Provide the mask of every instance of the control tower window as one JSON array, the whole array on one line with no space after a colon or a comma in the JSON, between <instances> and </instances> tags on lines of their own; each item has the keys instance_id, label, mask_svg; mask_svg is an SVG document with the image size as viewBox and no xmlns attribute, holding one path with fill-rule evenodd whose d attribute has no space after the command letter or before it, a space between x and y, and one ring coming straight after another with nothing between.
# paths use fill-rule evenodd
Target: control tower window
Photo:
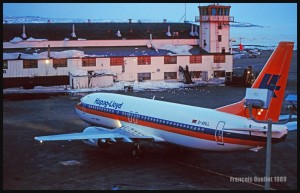
<instances>
[{"instance_id":1,"label":"control tower window","mask_svg":"<svg viewBox=\"0 0 300 193\"><path fill-rule=\"evenodd\" d=\"M225 10L223 11L225 11L224 15L229 15L229 8L225 8Z\"/></svg>"},{"instance_id":2,"label":"control tower window","mask_svg":"<svg viewBox=\"0 0 300 193\"><path fill-rule=\"evenodd\" d=\"M218 8L218 15L223 15L223 9L222 8Z\"/></svg>"},{"instance_id":3,"label":"control tower window","mask_svg":"<svg viewBox=\"0 0 300 193\"><path fill-rule=\"evenodd\" d=\"M212 15L216 15L216 8L212 8Z\"/></svg>"}]
</instances>

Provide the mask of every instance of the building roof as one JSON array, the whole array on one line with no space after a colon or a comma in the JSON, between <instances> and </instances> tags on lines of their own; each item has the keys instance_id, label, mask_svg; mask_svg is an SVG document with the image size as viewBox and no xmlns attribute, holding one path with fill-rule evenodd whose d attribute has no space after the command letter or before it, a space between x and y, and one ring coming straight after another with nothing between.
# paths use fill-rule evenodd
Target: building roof
<instances>
[{"instance_id":1,"label":"building roof","mask_svg":"<svg viewBox=\"0 0 300 193\"><path fill-rule=\"evenodd\" d=\"M50 48L50 56L53 58L66 58L89 57L126 57L149 56L155 56L178 55L205 55L209 54L209 53L197 46L192 46L182 45L178 46L174 49L166 47L162 47L156 50L152 48L148 48L147 46L137 46L115 47L91 47L69 48ZM48 48L41 48L37 49L31 48L30 49L26 48L17 48L19 49L13 48L15 49L7 49L3 50L3 60L26 59L44 59L48 58Z\"/></svg>"},{"instance_id":2,"label":"building roof","mask_svg":"<svg viewBox=\"0 0 300 193\"><path fill-rule=\"evenodd\" d=\"M64 40L65 38L74 39L71 35L73 31L73 25L74 25L76 37L75 39L79 38L89 40L116 40L125 38L128 39L149 39L151 33L153 39L171 39L175 37L175 35L177 39L198 39L198 36L192 36L188 34L191 32L191 25L194 24L186 23L145 23L139 22L141 23L41 23L19 24L3 24L3 42L8 42L17 37L21 37L23 32L23 24L25 27L25 33L28 39L31 37L37 39L46 39L50 41L60 40ZM168 30L168 26L170 26L171 37L167 36L166 33ZM116 36L117 31L120 31L121 37ZM196 30L199 31L199 28ZM195 25L194 28L195 31Z\"/></svg>"}]
</instances>

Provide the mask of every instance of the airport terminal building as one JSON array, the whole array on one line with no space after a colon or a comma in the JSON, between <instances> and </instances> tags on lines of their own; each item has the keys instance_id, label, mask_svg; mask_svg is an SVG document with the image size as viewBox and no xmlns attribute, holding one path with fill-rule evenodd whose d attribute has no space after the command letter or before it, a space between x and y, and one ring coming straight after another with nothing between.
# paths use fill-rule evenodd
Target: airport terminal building
<instances>
[{"instance_id":1,"label":"airport terminal building","mask_svg":"<svg viewBox=\"0 0 300 193\"><path fill-rule=\"evenodd\" d=\"M125 23L94 23L90 21L83 23L54 23L50 21L43 23L9 24L3 23L3 87L29 87L36 86L69 85L73 88L104 87L118 81L169 80L180 81L184 79L185 75L180 69L188 69L191 80L208 80L214 78L231 79L233 69L233 58L230 48L230 27L229 22L233 22L233 17L229 15L231 7L217 4L212 4L207 6L198 6L200 15L195 18L195 23L184 22L180 23L169 23L165 19L160 23L152 23L134 22L130 19Z\"/></svg>"}]
</instances>

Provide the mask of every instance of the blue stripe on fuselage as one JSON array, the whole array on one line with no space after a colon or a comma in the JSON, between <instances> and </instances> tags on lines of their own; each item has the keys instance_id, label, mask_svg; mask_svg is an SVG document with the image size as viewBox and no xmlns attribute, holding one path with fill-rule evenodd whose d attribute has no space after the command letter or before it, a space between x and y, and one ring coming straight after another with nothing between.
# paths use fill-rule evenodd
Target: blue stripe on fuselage
<instances>
[{"instance_id":1,"label":"blue stripe on fuselage","mask_svg":"<svg viewBox=\"0 0 300 193\"><path fill-rule=\"evenodd\" d=\"M215 133L216 129L213 129L199 126L191 125L173 121L161 119L149 116L138 114L139 115L135 117L135 119L151 123L160 124L158 125L163 125L179 129L187 130L189 131L201 133L215 136ZM127 117L131 115L133 115L129 112L123 111L109 108L101 107L94 105L82 103L80 105L85 108L102 112L114 115L122 116ZM248 134L244 134L234 133L226 131L223 130L223 137L237 139L246 140L257 141L266 142L266 137L256 136L251 135L250 131L248 136ZM272 142L276 142L277 140L272 139Z\"/></svg>"}]
</instances>

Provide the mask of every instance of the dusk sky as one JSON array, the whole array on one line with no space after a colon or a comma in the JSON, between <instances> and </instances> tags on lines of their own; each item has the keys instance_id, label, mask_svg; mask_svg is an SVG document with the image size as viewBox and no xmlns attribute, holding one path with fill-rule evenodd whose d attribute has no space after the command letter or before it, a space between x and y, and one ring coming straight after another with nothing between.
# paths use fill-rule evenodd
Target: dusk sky
<instances>
[{"instance_id":1,"label":"dusk sky","mask_svg":"<svg viewBox=\"0 0 300 193\"><path fill-rule=\"evenodd\" d=\"M186 20L194 22L195 20L195 16L199 16L198 5L208 5L208 3L121 3L3 3L3 16L36 16L48 18L82 19L101 20L116 20L125 21L128 19L133 19L133 21L142 20L147 20L155 22L163 21L163 19L167 19L167 22L184 22L185 11L186 9ZM276 41L272 41L277 43L277 40L289 40L297 42L297 3L224 3L221 5L230 5L231 7L230 16L233 16L235 22L247 23L259 26L261 28L246 28L242 29L238 28L232 29L232 36L238 37L247 37L245 40L253 41L259 37L265 40L270 39L270 35Z\"/></svg>"},{"instance_id":2,"label":"dusk sky","mask_svg":"<svg viewBox=\"0 0 300 193\"><path fill-rule=\"evenodd\" d=\"M130 18L134 20L143 19L149 19L160 20L167 19L168 21L177 22L182 18L181 22L185 21L183 17L186 9L186 19L189 21L195 21L195 16L199 15L198 7L199 3L121 3L3 3L3 12L4 16L36 16L54 18L76 18L99 19L128 19ZM269 26L270 25L284 25L296 27L297 25L297 3L225 3L222 5L228 5L232 6L230 15L235 17L235 21L242 22L247 22L259 25ZM207 3L201 3L200 5L207 5Z\"/></svg>"}]
</instances>

